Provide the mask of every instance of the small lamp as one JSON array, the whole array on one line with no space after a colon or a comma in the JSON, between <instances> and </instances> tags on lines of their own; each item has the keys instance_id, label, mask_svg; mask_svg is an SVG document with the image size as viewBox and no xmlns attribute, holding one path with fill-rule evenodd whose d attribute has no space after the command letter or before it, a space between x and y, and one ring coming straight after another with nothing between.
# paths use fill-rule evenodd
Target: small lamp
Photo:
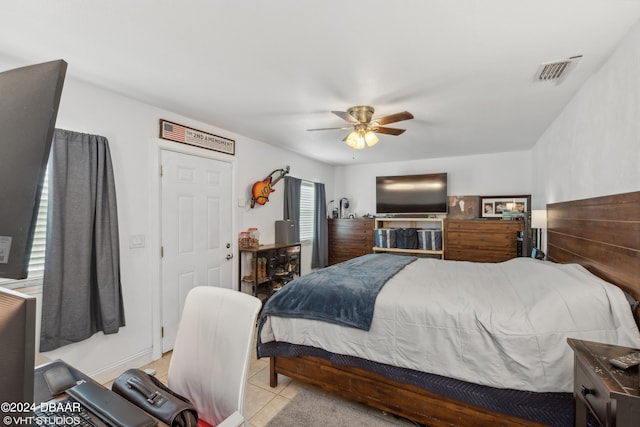
<instances>
[{"instance_id":1,"label":"small lamp","mask_svg":"<svg viewBox=\"0 0 640 427\"><path fill-rule=\"evenodd\" d=\"M536 230L536 247L538 250L542 250L542 236L543 238L542 230L547 228L547 214L546 210L533 210L531 218L531 227Z\"/></svg>"}]
</instances>

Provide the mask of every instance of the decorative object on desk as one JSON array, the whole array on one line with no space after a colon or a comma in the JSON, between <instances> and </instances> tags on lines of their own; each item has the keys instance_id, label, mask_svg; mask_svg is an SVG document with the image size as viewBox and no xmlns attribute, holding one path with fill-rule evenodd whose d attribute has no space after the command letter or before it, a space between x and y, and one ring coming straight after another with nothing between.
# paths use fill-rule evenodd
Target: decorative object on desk
<instances>
[{"instance_id":1,"label":"decorative object on desk","mask_svg":"<svg viewBox=\"0 0 640 427\"><path fill-rule=\"evenodd\" d=\"M349 207L349 202L348 198L344 197L340 199L339 206L340 211L339 216L341 218L347 218L347 210Z\"/></svg>"},{"instance_id":2,"label":"decorative object on desk","mask_svg":"<svg viewBox=\"0 0 640 427\"><path fill-rule=\"evenodd\" d=\"M334 200L330 200L327 204L327 213L332 212L331 206L334 202ZM331 218L337 218L337 210L335 209L332 211L336 214L333 216L331 216L327 215L328 219Z\"/></svg>"},{"instance_id":3,"label":"decorative object on desk","mask_svg":"<svg viewBox=\"0 0 640 427\"><path fill-rule=\"evenodd\" d=\"M241 249L248 249L251 247L250 240L250 235L248 231L242 231L239 233L238 242L238 247Z\"/></svg>"},{"instance_id":4,"label":"decorative object on desk","mask_svg":"<svg viewBox=\"0 0 640 427\"><path fill-rule=\"evenodd\" d=\"M250 242L249 240L250 245L250 249L251 248L257 249L259 246L259 240L260 234L257 227L250 227L248 230L249 234Z\"/></svg>"},{"instance_id":5,"label":"decorative object on desk","mask_svg":"<svg viewBox=\"0 0 640 427\"><path fill-rule=\"evenodd\" d=\"M186 398L174 392L156 378L139 369L129 369L119 376L112 385L112 390L140 408L172 427L197 427L198 414L191 402Z\"/></svg>"},{"instance_id":6,"label":"decorative object on desk","mask_svg":"<svg viewBox=\"0 0 640 427\"><path fill-rule=\"evenodd\" d=\"M471 219L480 216L480 196L448 196L448 211L447 218L454 219Z\"/></svg>"},{"instance_id":7,"label":"decorative object on desk","mask_svg":"<svg viewBox=\"0 0 640 427\"><path fill-rule=\"evenodd\" d=\"M166 120L160 119L160 138L198 147L233 155L235 154L235 141L227 138L201 131L174 123Z\"/></svg>"},{"instance_id":8,"label":"decorative object on desk","mask_svg":"<svg viewBox=\"0 0 640 427\"><path fill-rule=\"evenodd\" d=\"M531 196L525 195L519 196L485 196L481 197L481 217L486 218L492 218L501 219L505 214L510 218L514 214L523 214L529 211Z\"/></svg>"},{"instance_id":9,"label":"decorative object on desk","mask_svg":"<svg viewBox=\"0 0 640 427\"><path fill-rule=\"evenodd\" d=\"M290 172L290 168L288 165L283 169L277 169L270 173L264 180L255 182L252 187L252 193L251 208L254 208L255 204L263 205L267 203L271 192L275 191L272 187L280 180ZM273 180L273 175L277 173L279 171L279 175Z\"/></svg>"}]
</instances>

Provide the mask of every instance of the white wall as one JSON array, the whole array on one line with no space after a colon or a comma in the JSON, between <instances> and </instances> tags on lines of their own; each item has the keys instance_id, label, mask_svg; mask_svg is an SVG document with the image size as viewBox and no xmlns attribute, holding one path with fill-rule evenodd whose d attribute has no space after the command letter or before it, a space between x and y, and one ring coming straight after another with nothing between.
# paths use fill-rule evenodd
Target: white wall
<instances>
[{"instance_id":1,"label":"white wall","mask_svg":"<svg viewBox=\"0 0 640 427\"><path fill-rule=\"evenodd\" d=\"M247 229L251 227L257 227L260 233L260 243L275 243L275 227L274 220L283 220L283 208L284 180L280 181L273 187L275 191L270 194L268 202L264 205L255 204L254 208L250 208L251 191L253 184L257 181L263 181L273 170L290 166L290 176L315 182L324 183L327 194L331 194L333 190L333 168L327 165L287 151L276 149L271 145L253 140L248 140L243 146L238 148L238 156L241 160L238 166L239 177L237 190L238 206L237 211L238 231ZM301 274L311 272L311 245L303 244L301 251Z\"/></svg>"},{"instance_id":2,"label":"white wall","mask_svg":"<svg viewBox=\"0 0 640 427\"><path fill-rule=\"evenodd\" d=\"M587 81L537 143L533 151L533 169L536 174L533 193L541 203L538 207L542 208L547 203L572 200L640 190L640 21L631 30L602 68Z\"/></svg>"},{"instance_id":3,"label":"white wall","mask_svg":"<svg viewBox=\"0 0 640 427\"><path fill-rule=\"evenodd\" d=\"M526 195L531 193L531 151L525 151L493 154L416 160L409 162L392 162L367 165L357 165L335 168L335 191L332 196L327 195L328 200L334 199L336 204L343 197L348 197L350 204L349 211L359 216L369 213L375 214L375 176L414 174L448 172L448 194L461 196L484 195Z\"/></svg>"},{"instance_id":4,"label":"white wall","mask_svg":"<svg viewBox=\"0 0 640 427\"><path fill-rule=\"evenodd\" d=\"M262 242L274 242L274 220L282 219L282 183L276 185L276 191L265 206L249 209L249 189L254 182L262 179L274 169L291 165L291 176L325 183L328 192L333 192L333 169L329 166L219 128L182 117L165 110L147 105L107 90L73 79L68 72L65 83L56 127L106 136L109 140L115 176L118 208L121 260L121 276L125 309L126 325L118 334L109 335L97 334L82 342L66 346L46 354L51 359L61 358L100 380L110 379L128 367L141 365L160 355L158 348L153 352L159 333L158 283L160 266L159 254L158 169L158 147L170 145L187 151L202 150L158 139L160 118L166 119L236 140L236 156L217 154L219 158L234 163L233 197L234 215L234 252L237 253L236 237L239 231L252 226L260 227ZM145 235L145 248L129 249L130 235ZM16 63L14 59L0 56L0 71L28 64ZM237 286L237 258L233 258L233 287ZM303 248L303 262L309 263L310 249ZM246 201L245 207L237 207L243 197Z\"/></svg>"}]
</instances>

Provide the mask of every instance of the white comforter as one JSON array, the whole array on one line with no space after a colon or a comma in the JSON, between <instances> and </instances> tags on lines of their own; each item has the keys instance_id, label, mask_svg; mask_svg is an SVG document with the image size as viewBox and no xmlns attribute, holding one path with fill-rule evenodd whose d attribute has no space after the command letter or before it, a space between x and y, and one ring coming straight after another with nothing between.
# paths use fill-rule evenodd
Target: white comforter
<instances>
[{"instance_id":1,"label":"white comforter","mask_svg":"<svg viewBox=\"0 0 640 427\"><path fill-rule=\"evenodd\" d=\"M386 284L378 296L371 328L367 331L311 320L270 317L263 328L261 338L264 343L274 340L322 348L334 353L355 356L382 363L427 372L494 387L543 392L571 392L573 376L572 351L565 341L569 337L640 348L640 335L632 317L629 304L620 289L592 275L584 268L575 264L558 264L523 258L517 258L506 262L492 264L420 259L406 267Z\"/></svg>"}]
</instances>

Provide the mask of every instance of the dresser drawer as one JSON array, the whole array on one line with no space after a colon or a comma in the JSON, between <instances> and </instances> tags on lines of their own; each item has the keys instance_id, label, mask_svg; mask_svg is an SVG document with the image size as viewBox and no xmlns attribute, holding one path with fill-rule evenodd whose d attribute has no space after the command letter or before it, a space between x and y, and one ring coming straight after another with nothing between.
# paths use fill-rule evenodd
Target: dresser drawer
<instances>
[{"instance_id":1,"label":"dresser drawer","mask_svg":"<svg viewBox=\"0 0 640 427\"><path fill-rule=\"evenodd\" d=\"M592 370L585 367L582 362L576 359L574 369L574 394L576 399L580 399L591 411L597 418L601 425L606 426L615 426L616 401L610 398L610 394L608 389Z\"/></svg>"},{"instance_id":2,"label":"dresser drawer","mask_svg":"<svg viewBox=\"0 0 640 427\"><path fill-rule=\"evenodd\" d=\"M373 235L374 221L370 219L330 219L328 222L328 239L329 265L331 265L373 252L374 240Z\"/></svg>"},{"instance_id":3,"label":"dresser drawer","mask_svg":"<svg viewBox=\"0 0 640 427\"><path fill-rule=\"evenodd\" d=\"M445 220L445 258L451 260L462 260L478 262L502 262L516 257L518 253L518 247L517 240L518 232L524 230L525 221L481 220Z\"/></svg>"}]
</instances>

